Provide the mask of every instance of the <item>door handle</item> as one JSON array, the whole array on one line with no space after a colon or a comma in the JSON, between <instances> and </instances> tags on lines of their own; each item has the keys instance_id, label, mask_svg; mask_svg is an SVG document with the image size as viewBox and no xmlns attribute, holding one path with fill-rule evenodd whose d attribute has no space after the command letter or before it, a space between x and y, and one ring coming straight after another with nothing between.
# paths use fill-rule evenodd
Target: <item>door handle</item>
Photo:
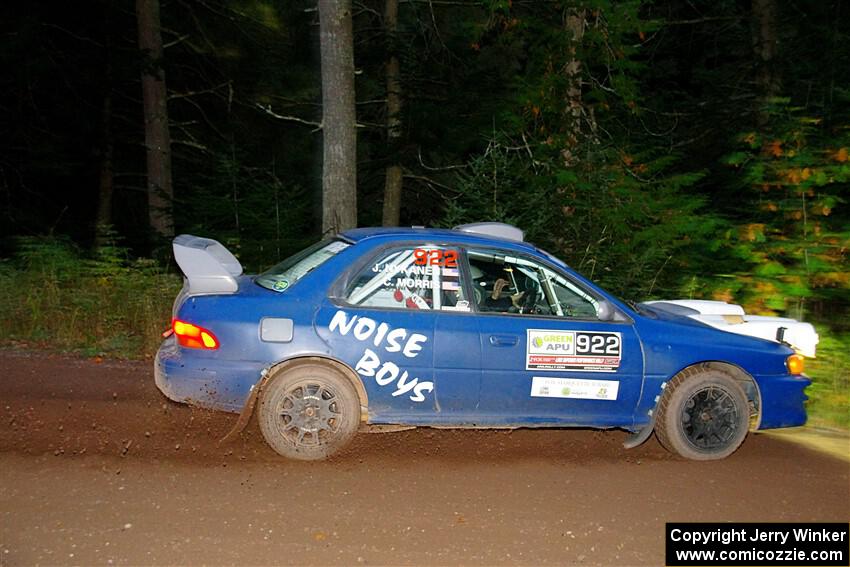
<instances>
[{"instance_id":1,"label":"door handle","mask_svg":"<svg viewBox=\"0 0 850 567\"><path fill-rule=\"evenodd\" d=\"M489 340L490 344L494 346L513 346L518 344L518 336L514 335L490 335Z\"/></svg>"}]
</instances>

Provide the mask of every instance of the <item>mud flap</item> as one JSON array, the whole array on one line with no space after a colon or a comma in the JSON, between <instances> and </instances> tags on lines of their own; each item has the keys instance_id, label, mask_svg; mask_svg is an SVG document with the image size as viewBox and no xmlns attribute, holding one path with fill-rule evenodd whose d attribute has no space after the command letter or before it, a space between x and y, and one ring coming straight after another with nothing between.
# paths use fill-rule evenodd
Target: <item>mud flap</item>
<instances>
[{"instance_id":1,"label":"mud flap","mask_svg":"<svg viewBox=\"0 0 850 567\"><path fill-rule=\"evenodd\" d=\"M264 369L261 373L261 379L252 390L242 409L236 422L229 432L217 442L220 445L225 444L236 438L248 425L254 412L257 402L265 385L272 376L276 375L277 371L271 369L283 369L294 360ZM361 423L367 423L369 418L368 411L368 406L361 403L360 408L360 419ZM358 398L362 399L358 391Z\"/></svg>"},{"instance_id":2,"label":"mud flap","mask_svg":"<svg viewBox=\"0 0 850 567\"><path fill-rule=\"evenodd\" d=\"M646 441L652 433L654 429L655 422L654 415L651 422L643 428L632 433L623 443L624 449L632 449L640 445Z\"/></svg>"},{"instance_id":3,"label":"mud flap","mask_svg":"<svg viewBox=\"0 0 850 567\"><path fill-rule=\"evenodd\" d=\"M265 375L258 385L252 391L241 412L237 421L232 428L224 437L219 440L218 444L221 445L229 442L236 438L245 428L249 423L253 413L260 391L266 381Z\"/></svg>"}]
</instances>

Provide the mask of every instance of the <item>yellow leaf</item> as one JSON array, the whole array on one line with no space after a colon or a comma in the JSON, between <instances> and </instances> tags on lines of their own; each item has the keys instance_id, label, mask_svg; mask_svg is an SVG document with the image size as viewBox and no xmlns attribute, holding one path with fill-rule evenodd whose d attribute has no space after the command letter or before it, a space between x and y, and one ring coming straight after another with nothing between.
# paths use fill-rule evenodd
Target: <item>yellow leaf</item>
<instances>
[{"instance_id":1,"label":"yellow leaf","mask_svg":"<svg viewBox=\"0 0 850 567\"><path fill-rule=\"evenodd\" d=\"M712 294L712 298L717 301L731 302L733 299L733 297L730 289L723 289L721 290L715 290Z\"/></svg>"},{"instance_id":2,"label":"yellow leaf","mask_svg":"<svg viewBox=\"0 0 850 567\"><path fill-rule=\"evenodd\" d=\"M742 227L740 237L744 240L751 241L755 241L759 236L763 235L765 225L760 223L751 223Z\"/></svg>"},{"instance_id":3,"label":"yellow leaf","mask_svg":"<svg viewBox=\"0 0 850 567\"><path fill-rule=\"evenodd\" d=\"M771 155L774 157L779 157L783 155L782 142L781 140L775 140L768 143L765 148L765 152L769 155Z\"/></svg>"},{"instance_id":4,"label":"yellow leaf","mask_svg":"<svg viewBox=\"0 0 850 567\"><path fill-rule=\"evenodd\" d=\"M801 174L801 178L804 180L808 179L811 176L812 172L808 167L802 170Z\"/></svg>"},{"instance_id":5,"label":"yellow leaf","mask_svg":"<svg viewBox=\"0 0 850 567\"><path fill-rule=\"evenodd\" d=\"M850 287L850 272L823 272L813 276L813 285L817 287Z\"/></svg>"},{"instance_id":6,"label":"yellow leaf","mask_svg":"<svg viewBox=\"0 0 850 567\"><path fill-rule=\"evenodd\" d=\"M842 146L834 155L834 159L840 162L844 162L848 161L848 148Z\"/></svg>"}]
</instances>

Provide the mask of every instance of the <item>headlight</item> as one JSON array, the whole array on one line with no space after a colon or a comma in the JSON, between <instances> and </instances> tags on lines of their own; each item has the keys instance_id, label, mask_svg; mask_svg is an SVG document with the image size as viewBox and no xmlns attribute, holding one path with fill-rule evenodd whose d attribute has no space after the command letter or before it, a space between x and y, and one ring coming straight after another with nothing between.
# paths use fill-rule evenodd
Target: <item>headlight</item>
<instances>
[{"instance_id":1,"label":"headlight","mask_svg":"<svg viewBox=\"0 0 850 567\"><path fill-rule=\"evenodd\" d=\"M798 375L803 373L804 369L804 356L797 354L793 354L786 359L786 366L788 370L791 374Z\"/></svg>"}]
</instances>

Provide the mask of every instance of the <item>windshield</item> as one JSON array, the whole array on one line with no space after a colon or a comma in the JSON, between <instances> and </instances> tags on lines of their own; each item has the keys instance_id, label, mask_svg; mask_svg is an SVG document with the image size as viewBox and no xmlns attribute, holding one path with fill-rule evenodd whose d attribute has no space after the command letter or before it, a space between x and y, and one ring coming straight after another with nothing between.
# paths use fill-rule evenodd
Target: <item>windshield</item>
<instances>
[{"instance_id":1,"label":"windshield","mask_svg":"<svg viewBox=\"0 0 850 567\"><path fill-rule=\"evenodd\" d=\"M640 308L637 301L625 299L594 283L597 288L601 289L609 296L628 306L634 311L641 313L646 311L645 306ZM539 248L535 247L536 251L547 258L557 266L561 265L566 266L564 262L555 256L548 252ZM575 270L572 270L576 273L580 273Z\"/></svg>"},{"instance_id":2,"label":"windshield","mask_svg":"<svg viewBox=\"0 0 850 567\"><path fill-rule=\"evenodd\" d=\"M293 285L305 275L351 245L338 240L324 240L290 257L259 275L255 280L259 285L277 292L283 292Z\"/></svg>"}]
</instances>

